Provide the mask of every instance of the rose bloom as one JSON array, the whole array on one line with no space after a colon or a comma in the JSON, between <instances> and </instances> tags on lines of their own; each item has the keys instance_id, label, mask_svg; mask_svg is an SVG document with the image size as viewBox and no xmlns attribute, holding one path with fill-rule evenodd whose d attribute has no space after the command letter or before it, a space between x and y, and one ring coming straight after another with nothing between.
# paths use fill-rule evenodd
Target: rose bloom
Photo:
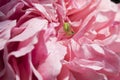
<instances>
[{"instance_id":1,"label":"rose bloom","mask_svg":"<svg viewBox=\"0 0 120 80\"><path fill-rule=\"evenodd\" d=\"M0 0L0 80L119 80L120 78L120 4L116 4L108 0Z\"/></svg>"}]
</instances>

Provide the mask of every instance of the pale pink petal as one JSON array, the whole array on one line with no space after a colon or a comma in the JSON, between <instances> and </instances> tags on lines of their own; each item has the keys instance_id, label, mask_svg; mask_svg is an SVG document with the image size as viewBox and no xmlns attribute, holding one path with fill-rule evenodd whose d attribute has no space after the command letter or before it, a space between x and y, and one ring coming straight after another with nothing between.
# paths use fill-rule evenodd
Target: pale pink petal
<instances>
[{"instance_id":1,"label":"pale pink petal","mask_svg":"<svg viewBox=\"0 0 120 80\"><path fill-rule=\"evenodd\" d=\"M120 12L120 4L118 4L118 9L115 20L118 21L120 21L120 14L119 16Z\"/></svg>"},{"instance_id":2,"label":"pale pink petal","mask_svg":"<svg viewBox=\"0 0 120 80\"><path fill-rule=\"evenodd\" d=\"M56 17L57 17L55 8L53 7L53 3L52 5L50 1L47 2L47 0L44 4L44 0L43 2L42 0L43 4L41 3L42 4L38 4L36 3L32 4L35 8L37 12L39 12L40 15L46 18L50 21L53 21L51 20L56 21Z\"/></svg>"},{"instance_id":3,"label":"pale pink petal","mask_svg":"<svg viewBox=\"0 0 120 80\"><path fill-rule=\"evenodd\" d=\"M68 2L70 3L67 5L69 5L68 10L69 10L67 14L69 17L71 21L76 21L81 19L84 20L84 17L88 16L86 15L88 14L92 11L95 10L100 1L101 0L92 0L94 1L86 0L82 1L84 0L73 0ZM70 6L70 10L69 8ZM94 5L91 5L92 4Z\"/></svg>"},{"instance_id":4,"label":"pale pink petal","mask_svg":"<svg viewBox=\"0 0 120 80\"><path fill-rule=\"evenodd\" d=\"M11 35L10 34L13 27L15 27L16 23L15 19L14 21L10 20L7 20L5 21L0 22L0 42L1 42L0 46L0 50L3 49L8 40L10 39Z\"/></svg>"},{"instance_id":5,"label":"pale pink petal","mask_svg":"<svg viewBox=\"0 0 120 80\"><path fill-rule=\"evenodd\" d=\"M81 79L84 80L90 79L95 80L103 79L104 80L108 80L104 78L106 78L107 77L100 74L95 71L88 68L85 67L87 66L81 66L83 65L79 63L79 59L74 59L74 60L67 63L66 66L70 69L72 74L75 78L77 80ZM84 63L84 62L83 61L83 63ZM92 64L91 63L91 65L92 65ZM95 67L94 66L94 68L95 68Z\"/></svg>"},{"instance_id":6,"label":"pale pink petal","mask_svg":"<svg viewBox=\"0 0 120 80\"><path fill-rule=\"evenodd\" d=\"M75 78L69 69L64 65L63 64L61 71L61 72L58 77L58 80L77 80Z\"/></svg>"},{"instance_id":7,"label":"pale pink petal","mask_svg":"<svg viewBox=\"0 0 120 80\"><path fill-rule=\"evenodd\" d=\"M44 80L53 80L57 79L57 76L60 72L62 66L61 61L61 59L62 61L66 53L66 48L59 43L54 41L54 39L51 39L51 41L47 42L46 46L47 44L47 48L49 55L43 64L39 65L38 70L43 77Z\"/></svg>"},{"instance_id":8,"label":"pale pink petal","mask_svg":"<svg viewBox=\"0 0 120 80\"><path fill-rule=\"evenodd\" d=\"M96 15L96 19L93 25L92 26L93 28L92 29L97 31L97 33L100 29L110 26L108 25L112 25L112 21L113 22L115 17L115 13L111 11L107 11L109 12L103 12L99 13ZM111 15L112 15L112 16L111 17Z\"/></svg>"},{"instance_id":9,"label":"pale pink petal","mask_svg":"<svg viewBox=\"0 0 120 80\"><path fill-rule=\"evenodd\" d=\"M30 44L26 45L26 46L21 48L16 51L11 52L9 55L10 57L12 55L16 57L20 57L25 55L32 51L34 47L32 43L31 45L32 41ZM23 43L22 42L22 44L23 44Z\"/></svg>"},{"instance_id":10,"label":"pale pink petal","mask_svg":"<svg viewBox=\"0 0 120 80\"><path fill-rule=\"evenodd\" d=\"M118 8L116 4L112 2L110 1L112 0L101 0L101 2L97 10L104 11L102 12L112 11L117 12ZM107 4L107 5L106 6L106 4Z\"/></svg>"},{"instance_id":11,"label":"pale pink petal","mask_svg":"<svg viewBox=\"0 0 120 80\"><path fill-rule=\"evenodd\" d=\"M17 19L22 15L25 13L22 11L22 9L24 6L25 5L21 2L19 2L16 0L12 1L14 0L11 0L10 2L6 4L1 7L0 6L0 11L5 15L2 16L2 20L10 18L11 19ZM19 15L19 16L18 17L18 15ZM4 18L3 19L3 17L4 17Z\"/></svg>"},{"instance_id":12,"label":"pale pink petal","mask_svg":"<svg viewBox=\"0 0 120 80\"><path fill-rule=\"evenodd\" d=\"M21 27L25 27L26 29L20 34L16 36L9 40L9 42L14 41L23 41L33 36L40 31L45 27L47 26L47 21L44 19L38 18L34 18L32 19L31 19L23 24L22 26L21 24Z\"/></svg>"}]
</instances>

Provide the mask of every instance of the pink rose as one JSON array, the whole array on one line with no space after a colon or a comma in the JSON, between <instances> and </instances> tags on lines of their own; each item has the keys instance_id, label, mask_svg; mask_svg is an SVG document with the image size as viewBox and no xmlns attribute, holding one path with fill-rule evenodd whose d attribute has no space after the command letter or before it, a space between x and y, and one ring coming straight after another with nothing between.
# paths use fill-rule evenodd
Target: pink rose
<instances>
[{"instance_id":1,"label":"pink rose","mask_svg":"<svg viewBox=\"0 0 120 80\"><path fill-rule=\"evenodd\" d=\"M120 48L119 50L120 44L120 4L115 4L109 0L51 0L6 0L4 1L0 1L0 42L1 40L0 47L0 80L119 80L120 76Z\"/></svg>"}]
</instances>

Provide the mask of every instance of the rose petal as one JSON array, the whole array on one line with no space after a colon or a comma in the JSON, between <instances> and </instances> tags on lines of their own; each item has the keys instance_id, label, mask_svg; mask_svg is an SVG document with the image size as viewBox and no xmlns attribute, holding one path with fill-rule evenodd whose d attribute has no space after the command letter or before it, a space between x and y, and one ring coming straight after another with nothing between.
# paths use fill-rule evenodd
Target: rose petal
<instances>
[{"instance_id":1,"label":"rose petal","mask_svg":"<svg viewBox=\"0 0 120 80\"><path fill-rule=\"evenodd\" d=\"M43 77L44 80L52 80L56 79L56 77L60 72L61 66L62 68L61 59L62 61L66 53L66 48L60 44L54 41L54 38L53 40L48 42L47 45L47 47L49 55L43 64L39 65L38 70Z\"/></svg>"},{"instance_id":2,"label":"rose petal","mask_svg":"<svg viewBox=\"0 0 120 80\"><path fill-rule=\"evenodd\" d=\"M31 37L36 34L36 33L40 31L45 27L47 26L47 21L44 19L38 18L34 18L26 22L22 25L20 26L22 27L26 27L26 29L20 34L9 40L9 42L16 41L23 41Z\"/></svg>"},{"instance_id":3,"label":"rose petal","mask_svg":"<svg viewBox=\"0 0 120 80\"><path fill-rule=\"evenodd\" d=\"M8 20L7 20L5 21L0 22L0 42L1 42L0 46L0 50L4 48L5 45L10 38L11 35L10 34L13 27L15 27L16 23L15 19L14 21Z\"/></svg>"}]
</instances>

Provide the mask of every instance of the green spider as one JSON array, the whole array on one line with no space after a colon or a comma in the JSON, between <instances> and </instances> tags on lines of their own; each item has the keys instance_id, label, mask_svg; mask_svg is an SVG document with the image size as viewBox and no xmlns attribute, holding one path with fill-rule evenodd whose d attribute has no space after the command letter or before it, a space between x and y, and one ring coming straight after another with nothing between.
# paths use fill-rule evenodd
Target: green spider
<instances>
[{"instance_id":1,"label":"green spider","mask_svg":"<svg viewBox=\"0 0 120 80\"><path fill-rule=\"evenodd\" d=\"M63 28L66 34L66 35L70 36L74 34L74 32L71 28L70 24L67 22L66 21L63 25Z\"/></svg>"}]
</instances>

